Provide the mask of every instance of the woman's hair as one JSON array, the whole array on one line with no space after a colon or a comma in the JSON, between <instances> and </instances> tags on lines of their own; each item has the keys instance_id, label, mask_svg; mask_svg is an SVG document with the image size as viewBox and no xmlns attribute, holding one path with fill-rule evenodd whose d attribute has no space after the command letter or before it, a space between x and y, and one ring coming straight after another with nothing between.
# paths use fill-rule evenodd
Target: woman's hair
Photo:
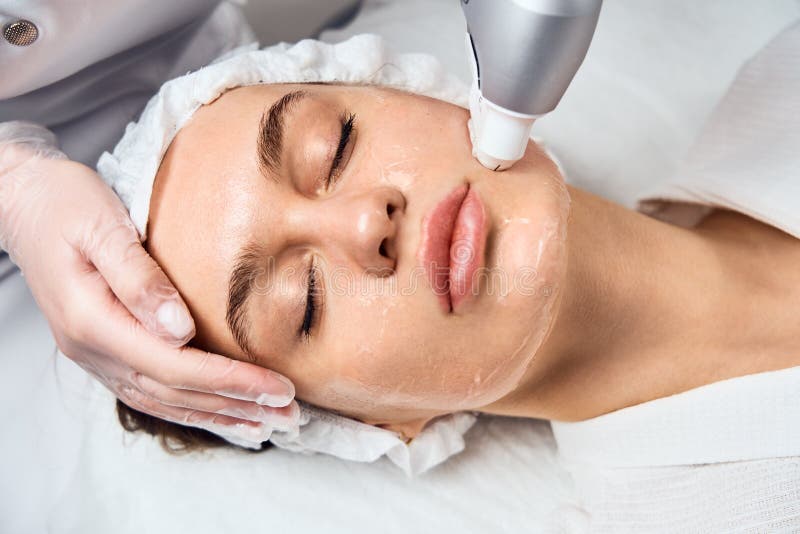
<instances>
[{"instance_id":1,"label":"woman's hair","mask_svg":"<svg viewBox=\"0 0 800 534\"><path fill-rule=\"evenodd\" d=\"M157 438L163 449L172 454L180 454L212 448L227 446L234 446L222 438L206 430L177 424L143 413L128 406L118 399L115 404L119 421L122 427L128 432L143 432ZM243 449L252 452L262 452L273 447L273 443L268 442L262 442L260 450Z\"/></svg>"}]
</instances>

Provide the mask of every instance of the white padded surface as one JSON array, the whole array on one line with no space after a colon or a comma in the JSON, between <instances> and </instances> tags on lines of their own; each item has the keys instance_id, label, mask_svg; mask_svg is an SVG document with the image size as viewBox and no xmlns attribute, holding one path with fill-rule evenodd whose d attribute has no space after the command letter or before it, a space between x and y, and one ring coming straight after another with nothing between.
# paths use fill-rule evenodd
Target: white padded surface
<instances>
[{"instance_id":1,"label":"white padded surface","mask_svg":"<svg viewBox=\"0 0 800 534\"><path fill-rule=\"evenodd\" d=\"M31 533L254 532L580 532L587 518L575 504L574 484L558 461L548 423L499 418L482 418L468 434L466 451L419 479L410 480L385 460L373 465L352 464L324 456L301 456L274 449L257 456L228 450L184 457L167 456L151 439L124 437L107 398L86 385L86 377L70 361L54 361L54 342L21 277L17 275L0 282L0 423L4 432L0 445L0 532ZM565 161L570 181L630 205L639 193L669 176L741 63L800 13L797 0L746 1L742 0L607 0L589 58L556 112L539 123L536 131ZM346 30L323 36L332 41L366 31L382 34L403 51L430 51L464 75L463 22L457 2L450 0L373 1Z\"/></svg>"},{"instance_id":2,"label":"white padded surface","mask_svg":"<svg viewBox=\"0 0 800 534\"><path fill-rule=\"evenodd\" d=\"M77 459L82 446L82 435L87 423L86 408L89 400L90 380L84 372L69 360L55 358L55 344L45 319L39 311L20 274L16 272L0 283L0 427L2 431L0 448L0 533L44 532L47 517L65 490L78 465Z\"/></svg>"}]
</instances>

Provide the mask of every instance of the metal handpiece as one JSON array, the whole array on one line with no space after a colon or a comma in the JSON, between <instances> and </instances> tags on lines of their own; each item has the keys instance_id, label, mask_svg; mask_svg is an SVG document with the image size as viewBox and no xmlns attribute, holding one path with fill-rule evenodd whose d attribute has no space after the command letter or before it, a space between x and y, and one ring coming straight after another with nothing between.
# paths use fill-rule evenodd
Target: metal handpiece
<instances>
[{"instance_id":1,"label":"metal handpiece","mask_svg":"<svg viewBox=\"0 0 800 534\"><path fill-rule=\"evenodd\" d=\"M485 166L497 170L508 168L524 154L533 121L556 107L586 55L596 27L602 0L461 0L468 27L467 43L468 53L473 63L474 79L471 102L472 120L470 126L474 154Z\"/></svg>"}]
</instances>

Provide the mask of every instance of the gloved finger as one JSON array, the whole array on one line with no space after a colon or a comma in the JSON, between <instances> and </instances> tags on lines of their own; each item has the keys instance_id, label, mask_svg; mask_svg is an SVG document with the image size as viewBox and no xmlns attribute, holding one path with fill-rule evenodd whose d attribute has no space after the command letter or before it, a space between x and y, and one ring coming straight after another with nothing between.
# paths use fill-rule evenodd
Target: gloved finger
<instances>
[{"instance_id":1,"label":"gloved finger","mask_svg":"<svg viewBox=\"0 0 800 534\"><path fill-rule=\"evenodd\" d=\"M284 407L291 403L295 394L295 387L289 379L274 371L249 363L190 347L170 347L134 325L114 324L104 325L105 331L116 333L113 337L104 334L94 342L110 353L117 352L131 368L165 386L175 389L198 391L273 407Z\"/></svg>"},{"instance_id":2,"label":"gloved finger","mask_svg":"<svg viewBox=\"0 0 800 534\"><path fill-rule=\"evenodd\" d=\"M136 373L132 381L147 395L166 405L197 410L203 412L219 414L256 422L265 423L278 430L289 431L298 427L300 415L300 410L296 401L292 401L289 405L279 408L266 407L250 402L231 399L217 395L187 390L175 389L163 385L148 377Z\"/></svg>"},{"instance_id":3,"label":"gloved finger","mask_svg":"<svg viewBox=\"0 0 800 534\"><path fill-rule=\"evenodd\" d=\"M171 347L148 335L135 325L135 321L128 316L133 325L119 324L115 314L108 314L106 324L99 325L97 336L92 342L100 350L110 354L117 353L128 366L141 374L169 388L207 393L229 398L230 401L241 400L277 408L289 405L295 397L295 387L289 379L275 372L250 363L231 359L223 356L189 347ZM113 336L105 332L115 332Z\"/></svg>"},{"instance_id":4,"label":"gloved finger","mask_svg":"<svg viewBox=\"0 0 800 534\"><path fill-rule=\"evenodd\" d=\"M184 344L195 335L194 322L184 302L166 275L142 246L136 229L118 199L113 198L111 212L102 214L82 240L80 248L86 259L94 265L118 299L148 331L168 343L179 346Z\"/></svg>"},{"instance_id":5,"label":"gloved finger","mask_svg":"<svg viewBox=\"0 0 800 534\"><path fill-rule=\"evenodd\" d=\"M235 443L250 445L257 445L268 440L272 432L272 427L262 423L257 423L229 416L170 406L164 404L142 392L128 385L122 385L116 393L124 403L135 409L174 423L205 429L226 438L232 437Z\"/></svg>"},{"instance_id":6,"label":"gloved finger","mask_svg":"<svg viewBox=\"0 0 800 534\"><path fill-rule=\"evenodd\" d=\"M102 316L94 318L86 343L97 353L112 355L112 359L122 362L129 368L169 388L209 393L234 400L242 400L272 407L284 407L291 403L295 395L295 387L289 379L276 372L259 366L190 347L172 347L147 333L142 327L117 300L112 300L111 306ZM85 287L87 294L92 293L91 288L104 284L103 280L86 278L78 290Z\"/></svg>"},{"instance_id":7,"label":"gloved finger","mask_svg":"<svg viewBox=\"0 0 800 534\"><path fill-rule=\"evenodd\" d=\"M0 123L0 152L3 147L12 145L27 150L31 157L58 159L66 159L66 155L57 148L58 142L55 134L43 126L32 122L24 121L9 121Z\"/></svg>"},{"instance_id":8,"label":"gloved finger","mask_svg":"<svg viewBox=\"0 0 800 534\"><path fill-rule=\"evenodd\" d=\"M248 363L188 347L174 349L162 346L160 351L154 346L154 352L132 357L133 366L143 374L169 387L211 393L234 399L253 401L260 405L275 407L282 407L288 405L294 397L295 391L292 382L276 372ZM167 360L170 364L164 365Z\"/></svg>"}]
</instances>

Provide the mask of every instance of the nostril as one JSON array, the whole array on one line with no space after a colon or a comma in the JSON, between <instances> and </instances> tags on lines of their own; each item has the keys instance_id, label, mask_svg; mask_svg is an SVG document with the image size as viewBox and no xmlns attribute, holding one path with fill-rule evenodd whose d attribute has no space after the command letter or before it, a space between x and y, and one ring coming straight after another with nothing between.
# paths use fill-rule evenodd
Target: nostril
<instances>
[{"instance_id":1,"label":"nostril","mask_svg":"<svg viewBox=\"0 0 800 534\"><path fill-rule=\"evenodd\" d=\"M390 203L388 203L387 206L386 211L387 209L387 215L391 216L394 211L395 211L395 207Z\"/></svg>"},{"instance_id":2,"label":"nostril","mask_svg":"<svg viewBox=\"0 0 800 534\"><path fill-rule=\"evenodd\" d=\"M381 256L386 257L388 257L388 254L386 248L387 243L387 239L383 239L380 244L379 248L379 252Z\"/></svg>"}]
</instances>

